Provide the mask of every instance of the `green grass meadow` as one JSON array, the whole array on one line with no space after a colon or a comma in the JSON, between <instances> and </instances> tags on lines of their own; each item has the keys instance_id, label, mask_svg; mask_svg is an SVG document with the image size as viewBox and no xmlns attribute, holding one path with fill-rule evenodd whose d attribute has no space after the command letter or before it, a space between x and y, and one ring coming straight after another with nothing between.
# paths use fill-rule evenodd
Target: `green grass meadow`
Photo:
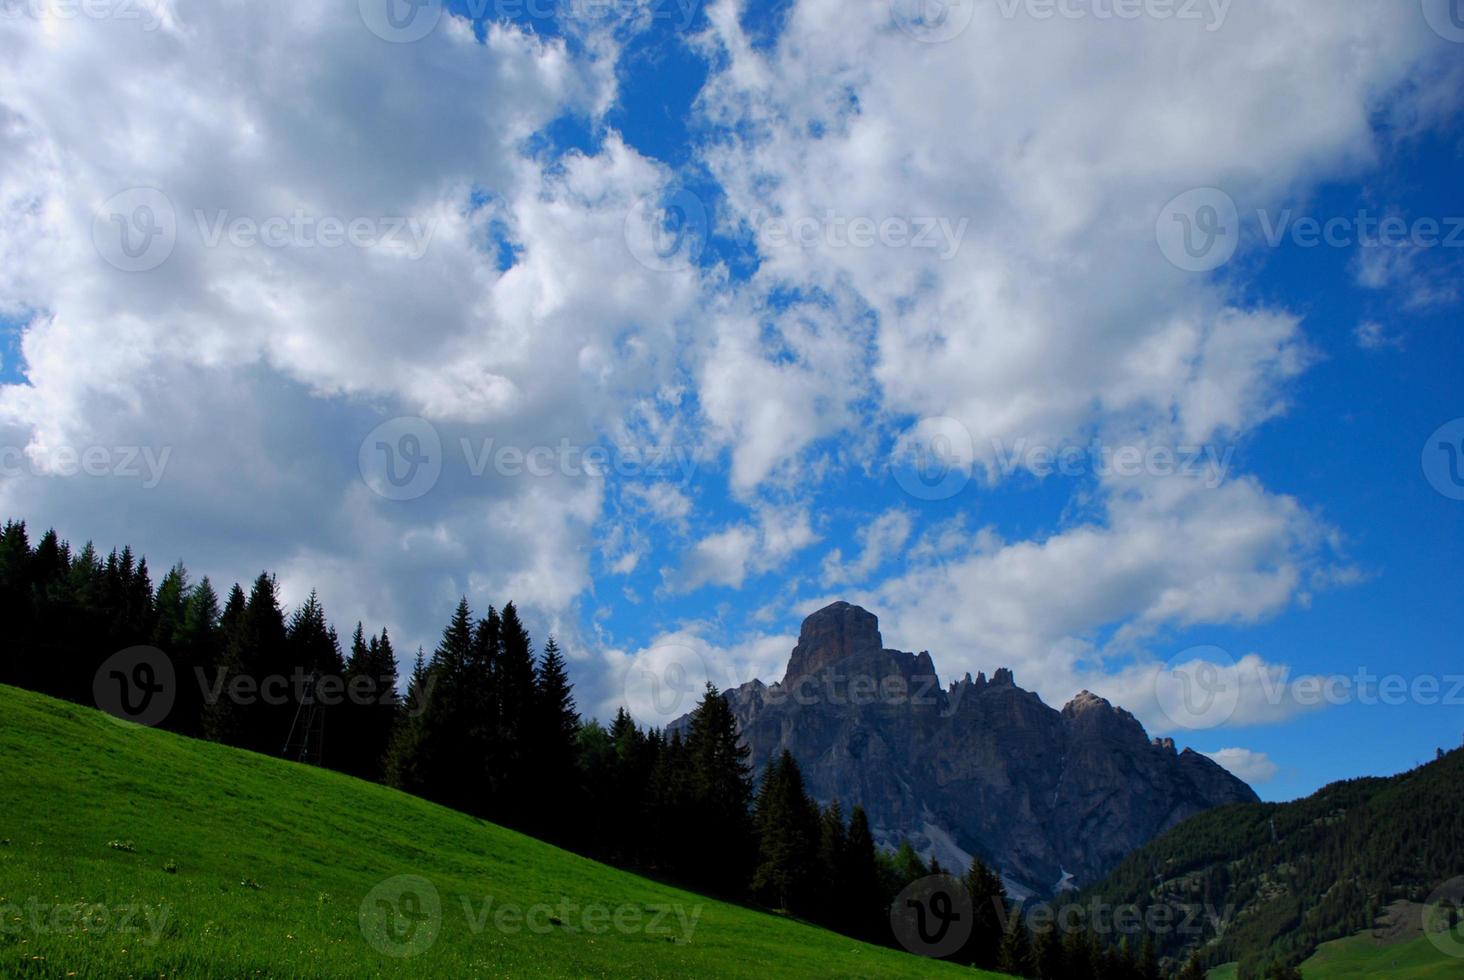
<instances>
[{"instance_id":1,"label":"green grass meadow","mask_svg":"<svg viewBox=\"0 0 1464 980\"><path fill-rule=\"evenodd\" d=\"M1427 939L1422 937L1399 943L1381 944L1370 935L1364 934L1322 944L1314 955L1301 965L1304 980L1461 980L1464 976L1464 959L1446 955ZM1207 980L1236 980L1236 964L1228 964L1208 972Z\"/></svg>"},{"instance_id":2,"label":"green grass meadow","mask_svg":"<svg viewBox=\"0 0 1464 980\"><path fill-rule=\"evenodd\" d=\"M0 802L0 976L31 977L748 977L992 977L861 943L790 919L709 899L575 856L543 843L392 790L341 775L119 722L100 712L0 686L0 755L6 779Z\"/></svg>"}]
</instances>

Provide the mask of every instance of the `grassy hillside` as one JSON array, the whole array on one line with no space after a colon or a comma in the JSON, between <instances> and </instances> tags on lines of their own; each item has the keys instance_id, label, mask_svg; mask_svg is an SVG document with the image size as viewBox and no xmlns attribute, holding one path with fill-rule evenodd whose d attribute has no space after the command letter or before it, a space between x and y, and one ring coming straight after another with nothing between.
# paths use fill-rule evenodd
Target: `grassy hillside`
<instances>
[{"instance_id":1,"label":"grassy hillside","mask_svg":"<svg viewBox=\"0 0 1464 980\"><path fill-rule=\"evenodd\" d=\"M571 977L794 976L885 977L970 976L974 973L860 943L790 920L705 898L597 864L512 832L385 788L332 773L120 723L99 712L0 686L0 758L5 780L0 802L0 976L294 977L339 976Z\"/></svg>"},{"instance_id":2,"label":"grassy hillside","mask_svg":"<svg viewBox=\"0 0 1464 980\"><path fill-rule=\"evenodd\" d=\"M1389 980L1453 980L1464 975L1464 961L1442 956L1434 945L1422 937L1400 943L1381 943L1365 934L1322 944L1301 967L1305 980L1375 980L1380 977ZM1233 963L1208 971L1207 980L1236 980L1238 965Z\"/></svg>"},{"instance_id":3,"label":"grassy hillside","mask_svg":"<svg viewBox=\"0 0 1464 980\"><path fill-rule=\"evenodd\" d=\"M1164 953L1180 959L1197 946L1207 964L1237 964L1234 976L1248 980L1273 961L1301 964L1331 940L1344 940L1378 926L1397 903L1420 903L1447 881L1464 872L1464 749L1390 779L1363 779L1334 784L1308 798L1285 804L1244 805L1209 811L1182 824L1131 854L1105 881L1084 893L1087 899L1119 906L1204 907L1208 913L1195 919L1205 928L1201 936L1172 934L1159 937ZM1464 962L1433 951L1440 968L1464 977ZM1315 969L1306 976L1331 977Z\"/></svg>"}]
</instances>

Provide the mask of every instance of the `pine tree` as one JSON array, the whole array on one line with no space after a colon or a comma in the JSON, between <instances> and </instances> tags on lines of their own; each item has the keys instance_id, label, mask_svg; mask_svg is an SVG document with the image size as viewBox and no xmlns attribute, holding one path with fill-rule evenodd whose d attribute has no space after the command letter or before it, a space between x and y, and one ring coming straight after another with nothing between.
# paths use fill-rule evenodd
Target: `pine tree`
<instances>
[{"instance_id":1,"label":"pine tree","mask_svg":"<svg viewBox=\"0 0 1464 980\"><path fill-rule=\"evenodd\" d=\"M473 650L473 618L467 599L462 598L431 659L423 685L431 694L424 699L425 709L420 719L421 732L415 769L421 782L421 794L439 803L481 816L485 815L482 778L472 778L481 763L481 742L475 738L472 692L468 688L467 666Z\"/></svg>"},{"instance_id":2,"label":"pine tree","mask_svg":"<svg viewBox=\"0 0 1464 980\"><path fill-rule=\"evenodd\" d=\"M390 786L422 796L427 788L424 773L424 717L430 706L433 692L423 650L418 649L405 700L398 715L385 761L385 779Z\"/></svg>"},{"instance_id":3,"label":"pine tree","mask_svg":"<svg viewBox=\"0 0 1464 980\"><path fill-rule=\"evenodd\" d=\"M693 825L701 828L703 839L716 843L706 851L695 877L708 887L729 895L743 894L748 886L756 856L750 810L752 787L748 762L750 749L741 742L736 720L726 699L709 683L691 718L686 750L690 765Z\"/></svg>"},{"instance_id":4,"label":"pine tree","mask_svg":"<svg viewBox=\"0 0 1464 980\"><path fill-rule=\"evenodd\" d=\"M548 639L536 669L534 690L533 749L537 762L533 770L534 800L537 810L532 825L549 840L564 841L574 815L573 810L580 797L578 742L580 722L563 657L553 636Z\"/></svg>"},{"instance_id":5,"label":"pine tree","mask_svg":"<svg viewBox=\"0 0 1464 980\"><path fill-rule=\"evenodd\" d=\"M499 819L511 826L522 827L533 808L528 797L533 785L534 750L532 729L536 697L532 642L519 617L515 604L510 602L501 610L501 643L495 674L495 687L498 722L496 751L497 767L502 783L495 809Z\"/></svg>"},{"instance_id":6,"label":"pine tree","mask_svg":"<svg viewBox=\"0 0 1464 980\"><path fill-rule=\"evenodd\" d=\"M963 961L988 970L996 968L1001 942L1006 931L1007 897L1001 879L976 856L962 882L971 900L973 913L973 927L970 939L963 952Z\"/></svg>"},{"instance_id":7,"label":"pine tree","mask_svg":"<svg viewBox=\"0 0 1464 980\"><path fill-rule=\"evenodd\" d=\"M777 908L805 915L812 906L818 884L819 817L816 805L806 793L800 769L790 752L785 749L771 775L766 791L760 793L761 808L755 815L758 838L758 862L752 877L752 888L762 901Z\"/></svg>"},{"instance_id":8,"label":"pine tree","mask_svg":"<svg viewBox=\"0 0 1464 980\"><path fill-rule=\"evenodd\" d=\"M1035 945L1036 973L1041 980L1066 980L1066 964L1063 940L1058 928L1050 925L1039 934Z\"/></svg>"},{"instance_id":9,"label":"pine tree","mask_svg":"<svg viewBox=\"0 0 1464 980\"><path fill-rule=\"evenodd\" d=\"M1138 959L1137 970L1140 980L1162 980L1158 958L1152 934L1146 932L1143 941Z\"/></svg>"},{"instance_id":10,"label":"pine tree","mask_svg":"<svg viewBox=\"0 0 1464 980\"><path fill-rule=\"evenodd\" d=\"M159 586L155 602L156 612L156 621L151 642L169 655L176 658L179 654L178 643L186 614L186 606L190 589L186 569L180 561L167 572Z\"/></svg>"},{"instance_id":11,"label":"pine tree","mask_svg":"<svg viewBox=\"0 0 1464 980\"><path fill-rule=\"evenodd\" d=\"M820 813L818 854L816 878L819 893L814 916L831 928L841 931L852 929L856 918L850 905L850 895L843 877L847 867L848 832L840 802L836 798Z\"/></svg>"},{"instance_id":12,"label":"pine tree","mask_svg":"<svg viewBox=\"0 0 1464 980\"><path fill-rule=\"evenodd\" d=\"M210 738L269 754L279 754L287 737L292 712L289 704L266 704L259 688L269 679L287 676L286 629L273 577L263 572L255 581L248 600L233 626L221 666L217 694L205 709L205 729ZM244 684L236 686L242 677Z\"/></svg>"},{"instance_id":13,"label":"pine tree","mask_svg":"<svg viewBox=\"0 0 1464 980\"><path fill-rule=\"evenodd\" d=\"M1007 929L1001 941L998 955L997 970L1002 973L1019 977L1034 977L1036 973L1028 931L1020 916L1015 914L1010 917Z\"/></svg>"},{"instance_id":14,"label":"pine tree","mask_svg":"<svg viewBox=\"0 0 1464 980\"><path fill-rule=\"evenodd\" d=\"M691 758L679 731L674 731L663 747L652 775L649 793L649 815L652 832L648 841L647 856L652 866L674 874L682 874L690 867L694 858L691 843L702 836L693 826L695 798Z\"/></svg>"},{"instance_id":15,"label":"pine tree","mask_svg":"<svg viewBox=\"0 0 1464 980\"><path fill-rule=\"evenodd\" d=\"M851 919L848 929L853 936L871 941L882 938L887 929L887 919L880 889L877 853L866 811L860 806L855 806L851 814L845 856L845 869L840 878L847 890Z\"/></svg>"}]
</instances>

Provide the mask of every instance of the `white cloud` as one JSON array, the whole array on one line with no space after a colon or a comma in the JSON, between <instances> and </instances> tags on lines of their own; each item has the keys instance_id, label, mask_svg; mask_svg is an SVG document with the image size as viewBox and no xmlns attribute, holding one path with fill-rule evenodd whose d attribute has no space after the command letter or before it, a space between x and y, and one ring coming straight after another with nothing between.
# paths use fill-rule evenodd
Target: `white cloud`
<instances>
[{"instance_id":1,"label":"white cloud","mask_svg":"<svg viewBox=\"0 0 1464 980\"><path fill-rule=\"evenodd\" d=\"M1221 281L1179 271L1164 261L1154 239L1155 220L1166 201L1185 189L1219 185L1247 208L1284 202L1321 179L1359 172L1378 158L1372 119L1433 63L1438 47L1413 10L1347 1L1303 17L1281 1L1237 6L1217 32L1196 21L1142 19L1116 26L1096 19L1001 19L995 6L978 6L975 22L947 44L920 44L892 26L885 6L806 0L789 9L786 34L769 50L753 47L743 32L736 2L714 3L703 45L722 59L699 104L720 130L703 155L727 192L727 224L754 232L770 215L787 223L930 218L970 224L959 251L947 261L935 248L849 245L849 236L814 235L810 247L760 240L761 267L751 289L837 295L842 309L868 308L874 319L877 356L870 381L887 413L958 418L987 457L994 441L1020 438L1055 446L1113 422L1170 427L1191 442L1245 431L1283 410L1286 384L1308 361L1299 318L1286 310L1241 304ZM793 427L779 442L755 424L736 433L741 483L754 481L804 452L822 414L800 411L808 393L842 388L844 360L758 402ZM793 380L780 354L742 345L734 373L761 394ZM709 402L719 403L727 386L715 377L702 384ZM844 316L843 330L857 337L868 321Z\"/></svg>"},{"instance_id":2,"label":"white cloud","mask_svg":"<svg viewBox=\"0 0 1464 980\"><path fill-rule=\"evenodd\" d=\"M665 482L659 482L647 485L631 485L626 488L627 495L642 502L651 515L661 521L679 521L689 516L692 510L692 501L684 492L673 485Z\"/></svg>"},{"instance_id":3,"label":"white cloud","mask_svg":"<svg viewBox=\"0 0 1464 980\"><path fill-rule=\"evenodd\" d=\"M1267 754L1243 748L1225 748L1214 752L1205 754L1236 776L1251 785L1268 783L1280 772L1279 766L1270 759Z\"/></svg>"},{"instance_id":4,"label":"white cloud","mask_svg":"<svg viewBox=\"0 0 1464 980\"><path fill-rule=\"evenodd\" d=\"M705 536L692 546L679 572L665 572L666 586L671 592L687 592L709 584L741 589L748 575L768 572L777 568L793 555L817 541L806 510L764 506L759 508L757 524L739 524Z\"/></svg>"},{"instance_id":5,"label":"white cloud","mask_svg":"<svg viewBox=\"0 0 1464 980\"><path fill-rule=\"evenodd\" d=\"M754 48L741 31L740 3L716 0L700 48L715 60L691 130L710 135L691 151L722 185L719 226L744 231L759 218L930 219L963 229L958 248L850 247L823 233L810 249L761 243L757 274L742 284L721 268L667 273L638 262L626 242L626 215L677 177L604 126L618 93L620 31L578 28L574 45L492 26L481 43L456 17L418 44L384 44L350 12L223 1L173 4L156 32L122 20L0 18L0 312L28 320L21 348L28 384L0 387L0 443L43 457L62 447L145 446L173 451L169 473L155 491L114 479L0 476L0 507L237 578L279 567L289 597L317 584L334 617L381 622L429 644L456 595L527 603L544 624L566 624L591 586L595 542L612 572L633 574L652 545L616 506L700 528L668 591L780 573L825 530L810 507L825 480L878 473L875 449L913 418L948 415L965 426L988 467L996 441L1059 445L1096 435L1148 445L1238 439L1280 413L1310 354L1300 316L1229 287L1255 257L1244 251L1221 277L1186 275L1163 261L1152 232L1159 209L1180 190L1218 184L1246 208L1274 205L1377 164L1379 118L1415 133L1458 103L1423 83L1438 43L1406 6L1343 0L1303 12L1277 0L1235 7L1221 31L1182 22L1121 23L981 19L947 45L919 44L890 25L888 5L799 0L774 46ZM1105 630L1126 650L1174 628L1273 616L1319 581L1346 579L1329 558L1329 530L1300 503L1242 477L1212 489L1179 479L1104 482L1082 515L1027 541L953 523L927 529L893 578L867 581L909 541L914 520L892 517L828 566L828 587L858 582L894 637L935 652L944 671L1008 663L1062 697L1088 676ZM693 446L726 452L726 471L706 468L753 517L706 531L684 486L654 483L615 496L596 475L471 476L454 453L461 437L520 446ZM373 498L356 474L358 443L384 416L421 414L438 426L451 468L429 495L404 503ZM408 219L431 234L419 259L402 246L267 248L203 240L222 213L251 218ZM179 222L173 253L154 271L126 273L104 262L92 240L99 204L138 186L162 190ZM528 139L567 114L604 139L597 151L552 157ZM1400 253L1361 256L1362 282L1443 287ZM732 659L781 668L763 648Z\"/></svg>"},{"instance_id":6,"label":"white cloud","mask_svg":"<svg viewBox=\"0 0 1464 980\"><path fill-rule=\"evenodd\" d=\"M823 564L823 580L826 587L863 582L887 562L898 557L914 528L911 513L902 509L894 509L886 512L859 530L856 536L861 548L859 558L844 562L841 549L835 549L826 555Z\"/></svg>"},{"instance_id":7,"label":"white cloud","mask_svg":"<svg viewBox=\"0 0 1464 980\"><path fill-rule=\"evenodd\" d=\"M636 650L606 649L602 653L607 683L594 712L606 720L623 704L641 724L663 725L692 710L708 682L723 691L758 678L781 674L797 637L775 634L760 634L734 645L722 646L707 640L697 628L691 627L658 634L649 644Z\"/></svg>"},{"instance_id":8,"label":"white cloud","mask_svg":"<svg viewBox=\"0 0 1464 980\"><path fill-rule=\"evenodd\" d=\"M1364 350L1376 351L1389 349L1400 350L1404 349L1405 344L1403 336L1391 332L1382 324L1376 321L1369 320L1361 323L1354 329L1354 337L1359 347Z\"/></svg>"},{"instance_id":9,"label":"white cloud","mask_svg":"<svg viewBox=\"0 0 1464 980\"><path fill-rule=\"evenodd\" d=\"M67 447L141 446L172 451L167 477L152 491L115 479L63 479L20 473L0 477L0 508L35 522L192 561L196 571L245 580L265 567L277 569L292 602L315 584L335 619L389 624L401 639L430 643L456 596L467 592L478 607L517 598L541 627L559 622L591 582L586 554L603 509L604 481L584 472L532 478L469 473L459 439L519 447L595 444L601 436L641 439L623 426L642 399L674 382L677 334L702 295L696 273L661 273L638 263L625 242L625 215L637 200L666 186L672 174L608 133L600 152L542 159L524 141L563 114L594 120L614 102L616 45L605 33L584 36L582 53L511 28L490 26L482 43L457 17L417 44L384 44L354 14L295 4L263 16L252 3L185 4L155 32L126 20L0 18L0 310L29 319L20 345L28 384L0 387L2 443L42 458ZM383 416L424 415L441 430L448 471L428 496L402 503L372 497L357 475L357 446ZM92 237L99 204L136 185L161 190L178 229L172 253L151 271L124 272L107 263ZM416 221L422 253L387 238L369 247L310 244L328 222L386 224ZM234 219L289 228L285 247L266 246L223 230ZM513 267L499 268L497 238L514 244Z\"/></svg>"}]
</instances>

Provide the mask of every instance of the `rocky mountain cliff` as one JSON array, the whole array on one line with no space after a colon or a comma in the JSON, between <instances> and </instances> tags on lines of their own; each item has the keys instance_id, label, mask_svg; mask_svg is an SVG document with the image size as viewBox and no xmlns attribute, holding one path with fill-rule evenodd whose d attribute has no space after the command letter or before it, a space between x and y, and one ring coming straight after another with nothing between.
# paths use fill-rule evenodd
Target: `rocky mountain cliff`
<instances>
[{"instance_id":1,"label":"rocky mountain cliff","mask_svg":"<svg viewBox=\"0 0 1464 980\"><path fill-rule=\"evenodd\" d=\"M1018 686L1009 669L965 678L943 689L929 654L885 650L874 614L840 601L806 618L783 680L770 686L756 680L727 693L758 768L787 748L799 762L811 793L823 803L836 798L847 807L863 805L884 844L908 839L949 867L963 867L974 853L1000 869L1015 891L1046 895L1068 884L1080 886L1098 880L1135 848L1194 814L1222 804L1258 801L1251 788L1209 759L1188 749L1178 753L1171 739L1150 739L1134 716L1085 691L1058 712Z\"/></svg>"}]
</instances>

